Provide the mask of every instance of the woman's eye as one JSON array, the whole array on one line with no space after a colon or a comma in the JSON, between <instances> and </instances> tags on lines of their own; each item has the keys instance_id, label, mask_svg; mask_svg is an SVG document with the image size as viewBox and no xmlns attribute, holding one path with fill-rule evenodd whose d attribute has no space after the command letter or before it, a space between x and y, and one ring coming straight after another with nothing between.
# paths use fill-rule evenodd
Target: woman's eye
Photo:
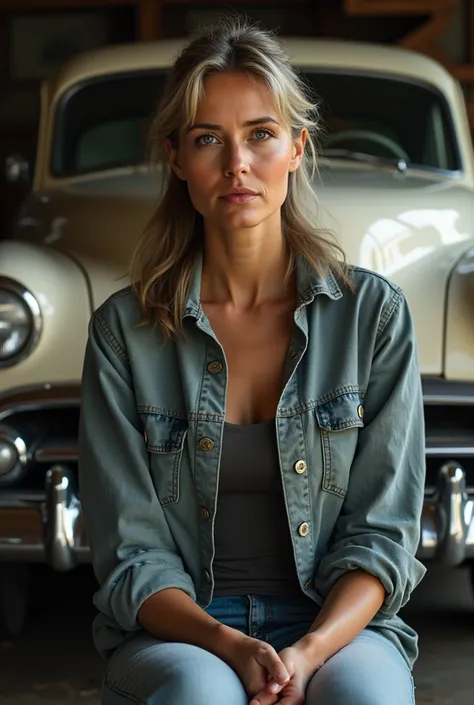
<instances>
[{"instance_id":1,"label":"woman's eye","mask_svg":"<svg viewBox=\"0 0 474 705\"><path fill-rule=\"evenodd\" d=\"M208 146L213 144L215 139L214 135L210 134L204 134L197 137L196 141L198 145Z\"/></svg>"},{"instance_id":2,"label":"woman's eye","mask_svg":"<svg viewBox=\"0 0 474 705\"><path fill-rule=\"evenodd\" d=\"M264 141L269 137L274 136L272 132L270 130L266 129L259 129L254 132L254 136L257 140L258 141Z\"/></svg>"}]
</instances>

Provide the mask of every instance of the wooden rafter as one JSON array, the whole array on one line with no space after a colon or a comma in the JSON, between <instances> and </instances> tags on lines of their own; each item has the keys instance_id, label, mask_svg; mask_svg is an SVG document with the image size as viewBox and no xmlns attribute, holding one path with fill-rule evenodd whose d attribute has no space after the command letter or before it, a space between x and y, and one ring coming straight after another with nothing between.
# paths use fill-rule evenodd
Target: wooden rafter
<instances>
[{"instance_id":1,"label":"wooden rafter","mask_svg":"<svg viewBox=\"0 0 474 705\"><path fill-rule=\"evenodd\" d=\"M29 11L31 12L53 10L62 10L82 8L98 8L106 6L133 5L137 4L141 0L0 0L0 11L4 10L12 12L20 12Z\"/></svg>"},{"instance_id":2,"label":"wooden rafter","mask_svg":"<svg viewBox=\"0 0 474 705\"><path fill-rule=\"evenodd\" d=\"M344 3L345 12L349 15L363 15L370 16L393 15L418 15L431 14L440 10L455 8L459 5L459 0L345 0Z\"/></svg>"}]
</instances>

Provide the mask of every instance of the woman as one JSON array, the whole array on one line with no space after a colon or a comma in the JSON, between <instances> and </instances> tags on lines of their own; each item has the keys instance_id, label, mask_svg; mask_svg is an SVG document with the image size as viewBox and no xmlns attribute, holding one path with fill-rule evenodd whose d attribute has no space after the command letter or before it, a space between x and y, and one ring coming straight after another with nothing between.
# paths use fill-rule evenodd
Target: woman
<instances>
[{"instance_id":1,"label":"woman","mask_svg":"<svg viewBox=\"0 0 474 705\"><path fill-rule=\"evenodd\" d=\"M401 290L376 274L344 265L335 246L316 227L316 204L311 185L312 134L319 129L317 111L275 37L236 19L222 22L191 42L178 58L152 128L155 161L164 167L164 194L138 246L131 271L133 286L111 297L92 317L84 371L80 442L80 488L99 590L96 595L95 643L107 661L103 705L147 703L154 705L273 705L408 705L414 702L410 669L417 655L417 636L397 615L425 571L415 558L424 485L423 414L412 322Z\"/></svg>"}]
</instances>

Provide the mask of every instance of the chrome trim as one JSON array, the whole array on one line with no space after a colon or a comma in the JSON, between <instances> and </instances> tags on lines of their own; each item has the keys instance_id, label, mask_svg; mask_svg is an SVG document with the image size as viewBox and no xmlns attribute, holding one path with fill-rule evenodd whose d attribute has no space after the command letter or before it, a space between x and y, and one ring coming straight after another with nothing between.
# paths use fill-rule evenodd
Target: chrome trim
<instances>
[{"instance_id":1,"label":"chrome trim","mask_svg":"<svg viewBox=\"0 0 474 705\"><path fill-rule=\"evenodd\" d=\"M34 460L39 463L74 462L78 461L78 448L68 448L52 447L50 448L40 448L35 451L34 456Z\"/></svg>"},{"instance_id":2,"label":"chrome trim","mask_svg":"<svg viewBox=\"0 0 474 705\"><path fill-rule=\"evenodd\" d=\"M474 457L474 446L470 447L460 446L431 446L425 448L425 455L428 457L445 456L451 457L455 456L462 457Z\"/></svg>"},{"instance_id":3,"label":"chrome trim","mask_svg":"<svg viewBox=\"0 0 474 705\"><path fill-rule=\"evenodd\" d=\"M49 563L56 571L66 571L76 567L76 559L74 553L79 524L81 517L80 503L73 489L73 475L65 468L57 464L49 469L46 475L46 507L48 520L46 526L45 536L46 554Z\"/></svg>"},{"instance_id":4,"label":"chrome trim","mask_svg":"<svg viewBox=\"0 0 474 705\"><path fill-rule=\"evenodd\" d=\"M42 334L43 326L43 319L40 306L38 301L32 293L17 281L0 275L0 289L4 289L16 295L25 303L31 319L32 326L29 338L25 346L15 355L7 360L0 360L0 369L8 368L17 364L29 356L37 346Z\"/></svg>"},{"instance_id":5,"label":"chrome trim","mask_svg":"<svg viewBox=\"0 0 474 705\"><path fill-rule=\"evenodd\" d=\"M15 430L7 426L1 425L0 428L0 442L3 441L11 444L17 450L17 461L14 467L9 472L4 475L0 475L0 485L9 484L16 481L21 475L28 462L28 456L26 443L18 434Z\"/></svg>"},{"instance_id":6,"label":"chrome trim","mask_svg":"<svg viewBox=\"0 0 474 705\"><path fill-rule=\"evenodd\" d=\"M440 522L441 526L440 537L437 548L437 558L449 566L456 566L463 562L465 556L466 542L471 523L474 516L474 502L468 500L465 483L465 474L462 468L454 461L446 464L441 468L438 487L438 510L440 514Z\"/></svg>"},{"instance_id":7,"label":"chrome trim","mask_svg":"<svg viewBox=\"0 0 474 705\"><path fill-rule=\"evenodd\" d=\"M474 405L474 380L456 381L447 380L439 377L434 377L422 376L421 380L422 386L423 399L427 405L438 404Z\"/></svg>"},{"instance_id":8,"label":"chrome trim","mask_svg":"<svg viewBox=\"0 0 474 705\"><path fill-rule=\"evenodd\" d=\"M474 396L468 395L433 394L423 394L423 401L426 406L436 405L441 406L474 406Z\"/></svg>"},{"instance_id":9,"label":"chrome trim","mask_svg":"<svg viewBox=\"0 0 474 705\"><path fill-rule=\"evenodd\" d=\"M70 384L57 386L47 383L33 387L19 388L11 391L6 395L0 395L0 422L12 415L16 413L62 407L79 407L81 402L80 385L76 382L71 382Z\"/></svg>"},{"instance_id":10,"label":"chrome trim","mask_svg":"<svg viewBox=\"0 0 474 705\"><path fill-rule=\"evenodd\" d=\"M425 498L422 515L420 544L417 555L422 559L433 559L441 563L452 567L460 565L467 559L474 558L474 496L467 493L466 484L466 474L460 464L451 460L440 468L437 485L432 496Z\"/></svg>"}]
</instances>

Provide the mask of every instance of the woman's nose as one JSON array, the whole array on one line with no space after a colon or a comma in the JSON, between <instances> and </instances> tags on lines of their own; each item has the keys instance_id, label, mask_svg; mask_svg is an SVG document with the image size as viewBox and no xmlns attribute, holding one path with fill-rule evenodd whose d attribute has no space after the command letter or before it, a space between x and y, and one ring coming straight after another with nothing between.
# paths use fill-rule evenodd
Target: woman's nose
<instances>
[{"instance_id":1,"label":"woman's nose","mask_svg":"<svg viewBox=\"0 0 474 705\"><path fill-rule=\"evenodd\" d=\"M226 150L224 169L224 173L226 177L230 177L248 173L249 169L248 159L245 156L245 150L240 146L235 145Z\"/></svg>"}]
</instances>

